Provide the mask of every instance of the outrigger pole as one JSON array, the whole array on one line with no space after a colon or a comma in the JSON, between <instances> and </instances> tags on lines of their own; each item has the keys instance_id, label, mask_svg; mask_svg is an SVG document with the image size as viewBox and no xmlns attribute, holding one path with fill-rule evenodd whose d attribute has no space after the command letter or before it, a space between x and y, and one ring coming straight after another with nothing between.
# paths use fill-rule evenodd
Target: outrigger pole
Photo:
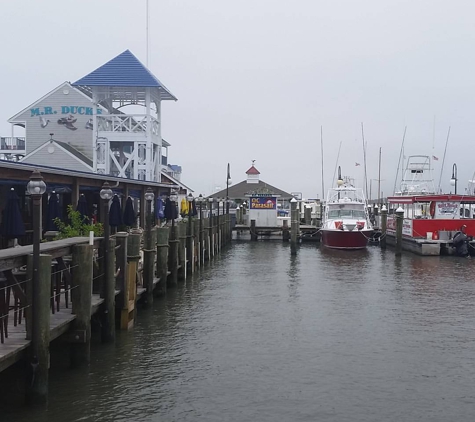
<instances>
[{"instance_id":1,"label":"outrigger pole","mask_svg":"<svg viewBox=\"0 0 475 422\"><path fill-rule=\"evenodd\" d=\"M337 158L335 165L335 168L332 180L332 185L333 187L333 183L335 179L335 176L338 164L339 158L342 142L341 140L340 142Z\"/></svg>"},{"instance_id":2,"label":"outrigger pole","mask_svg":"<svg viewBox=\"0 0 475 422\"><path fill-rule=\"evenodd\" d=\"M450 134L450 130L451 128L449 125L446 141L443 158L439 181L438 190L437 188L437 193L441 192L440 191L441 182L442 176L445 160L447 148L448 143Z\"/></svg>"},{"instance_id":3,"label":"outrigger pole","mask_svg":"<svg viewBox=\"0 0 475 422\"><path fill-rule=\"evenodd\" d=\"M393 191L393 196L396 192L396 187L399 170L401 163L401 159L403 155L403 152L405 139L407 127L406 125L405 127L402 142L401 146L400 153L397 170L395 178L394 188Z\"/></svg>"}]
</instances>

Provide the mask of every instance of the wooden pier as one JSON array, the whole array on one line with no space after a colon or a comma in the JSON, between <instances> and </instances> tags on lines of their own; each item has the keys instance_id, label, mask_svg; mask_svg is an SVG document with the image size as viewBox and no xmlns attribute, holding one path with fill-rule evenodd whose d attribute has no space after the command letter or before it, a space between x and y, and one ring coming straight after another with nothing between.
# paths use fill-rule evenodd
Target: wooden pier
<instances>
[{"instance_id":1,"label":"wooden pier","mask_svg":"<svg viewBox=\"0 0 475 422\"><path fill-rule=\"evenodd\" d=\"M179 282L219 255L221 249L231 242L231 230L229 216L223 215L211 219L193 219L171 225L153 227L146 232L133 231L129 233L120 232L110 238L109 256L102 255L104 238L95 238L93 244L89 246L89 238L82 237L41 243L39 278L41 298L40 302L32 300L32 245L0 250L0 373L22 359L34 369L35 375L30 383L26 382L27 398L31 402L43 402L47 400L49 357L49 343L61 336L70 344L71 366L86 364L90 361L91 317L96 314L101 322L102 341L114 341L116 329L128 330L133 325L137 315L137 303L150 304L155 296L166 294L167 288L173 288ZM103 272L107 264L112 271ZM110 274L106 280L103 274Z\"/></svg>"}]
</instances>

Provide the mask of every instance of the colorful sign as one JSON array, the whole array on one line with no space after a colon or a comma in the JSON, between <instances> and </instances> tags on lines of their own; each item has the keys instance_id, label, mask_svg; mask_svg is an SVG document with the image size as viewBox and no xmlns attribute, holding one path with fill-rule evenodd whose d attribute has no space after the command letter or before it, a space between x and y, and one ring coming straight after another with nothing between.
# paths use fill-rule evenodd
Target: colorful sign
<instances>
[{"instance_id":1,"label":"colorful sign","mask_svg":"<svg viewBox=\"0 0 475 422\"><path fill-rule=\"evenodd\" d=\"M264 197L258 196L260 197L251 197L250 202L250 209L271 210L275 210L276 208L276 198L274 197Z\"/></svg>"},{"instance_id":2,"label":"colorful sign","mask_svg":"<svg viewBox=\"0 0 475 422\"><path fill-rule=\"evenodd\" d=\"M460 205L458 202L444 201L440 201L442 202L436 202L436 210L435 215L436 217L449 218L454 218L454 217L458 218Z\"/></svg>"},{"instance_id":3,"label":"colorful sign","mask_svg":"<svg viewBox=\"0 0 475 422\"><path fill-rule=\"evenodd\" d=\"M64 106L64 105L60 107L60 110L56 110L51 107L45 106L47 107L41 107L30 109L31 116L29 117L48 115L62 114L65 115L73 115L77 114L82 115L93 115L93 107L75 106ZM98 108L97 108L95 113L99 115L102 114L102 109Z\"/></svg>"}]
</instances>

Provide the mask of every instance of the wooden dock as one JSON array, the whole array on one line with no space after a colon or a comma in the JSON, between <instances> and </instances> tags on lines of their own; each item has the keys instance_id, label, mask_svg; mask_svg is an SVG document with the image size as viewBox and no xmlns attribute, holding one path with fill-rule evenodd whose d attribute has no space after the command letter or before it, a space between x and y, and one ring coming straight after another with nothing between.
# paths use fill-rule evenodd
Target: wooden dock
<instances>
[{"instance_id":1,"label":"wooden dock","mask_svg":"<svg viewBox=\"0 0 475 422\"><path fill-rule=\"evenodd\" d=\"M157 227L151 229L144 241L142 232L118 233L110 238L109 254L104 256L103 238L95 238L92 246L88 246L89 238L82 237L40 243L40 278L42 301L32 301L31 256L33 250L32 245L0 250L0 372L21 360L38 367L33 384L27 387L43 401L47 395L49 359L49 342L62 336L70 344L71 362L87 363L90 358L91 316L97 314L101 321L101 334L103 341L114 341L116 327L125 330L132 326L137 314L136 304L139 300L146 306L150 306L154 296L162 294L209 261L213 260L231 240L230 220L224 215L210 221L206 219L180 222L171 226ZM39 315L41 321L36 323L32 315ZM33 354L40 348L39 358ZM105 265L110 265L108 272L104 272ZM40 314L35 306L41 306ZM39 334L35 334L38 329L43 331Z\"/></svg>"}]
</instances>

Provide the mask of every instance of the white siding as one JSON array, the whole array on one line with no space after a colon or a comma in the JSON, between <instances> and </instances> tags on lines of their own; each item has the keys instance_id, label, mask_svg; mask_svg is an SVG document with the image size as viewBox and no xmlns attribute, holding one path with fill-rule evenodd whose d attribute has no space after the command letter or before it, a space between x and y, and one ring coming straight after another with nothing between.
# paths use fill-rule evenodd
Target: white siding
<instances>
[{"instance_id":1,"label":"white siding","mask_svg":"<svg viewBox=\"0 0 475 422\"><path fill-rule=\"evenodd\" d=\"M75 158L65 152L56 145L55 144L53 153L48 152L48 147L43 148L38 151L30 157L21 161L24 163L42 165L77 171L85 171L92 172L91 168L88 167L80 162Z\"/></svg>"},{"instance_id":2,"label":"white siding","mask_svg":"<svg viewBox=\"0 0 475 422\"><path fill-rule=\"evenodd\" d=\"M93 130L85 128L88 120L92 118L92 104L91 100L69 84L65 83L39 102L33 105L20 115L15 118L15 121L22 121L26 122L26 153L28 154L46 142L50 137L50 133L53 133L53 139L71 144L75 148L80 151L88 157L92 159L92 142ZM57 123L62 118L70 118L77 120L68 127L64 124ZM41 126L41 120L49 121L43 129Z\"/></svg>"}]
</instances>

